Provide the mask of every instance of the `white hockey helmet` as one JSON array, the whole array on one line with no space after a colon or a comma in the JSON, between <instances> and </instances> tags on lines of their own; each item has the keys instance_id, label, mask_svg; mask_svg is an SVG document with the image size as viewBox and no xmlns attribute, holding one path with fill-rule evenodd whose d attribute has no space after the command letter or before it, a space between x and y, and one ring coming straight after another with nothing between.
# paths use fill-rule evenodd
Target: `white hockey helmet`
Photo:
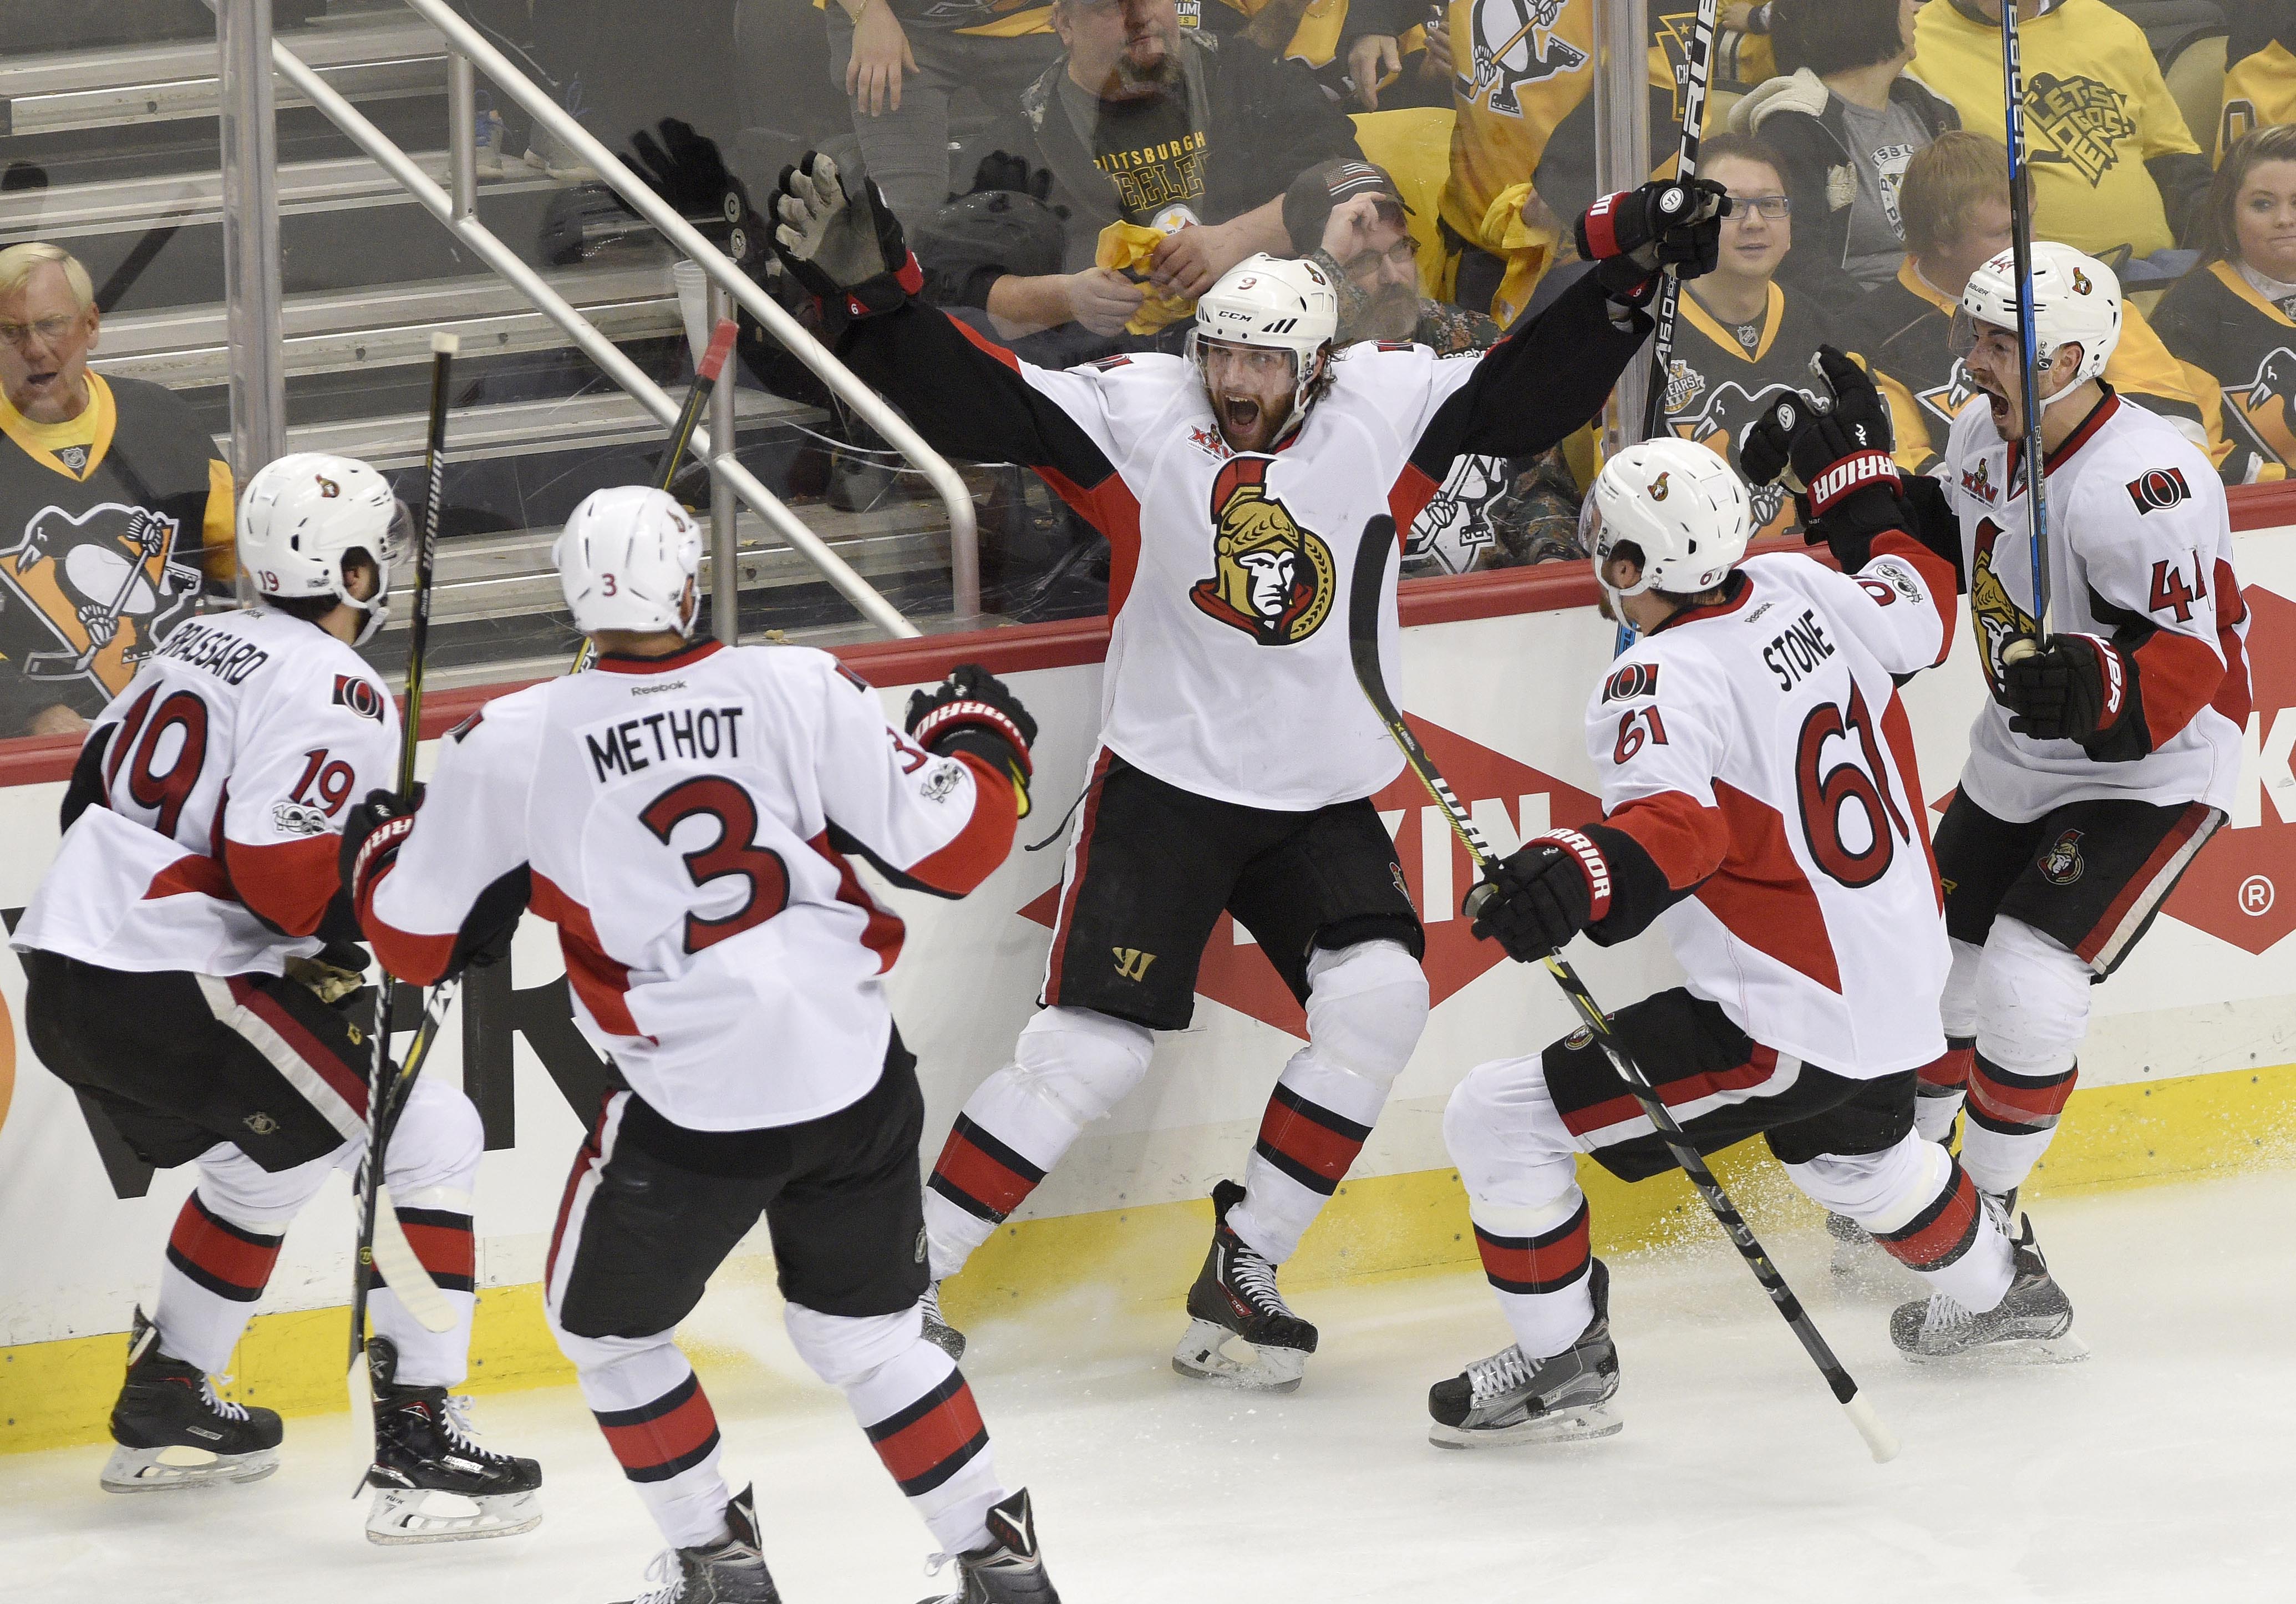
<instances>
[{"instance_id":1,"label":"white hockey helmet","mask_svg":"<svg viewBox=\"0 0 2296 1604\"><path fill-rule=\"evenodd\" d=\"M1194 327L1188 341L1188 356L1202 370L1201 341L1210 341L1249 347L1282 349L1292 352L1295 389L1292 411L1279 438L1296 430L1304 420L1308 390L1316 376L1316 360L1336 336L1339 311L1337 292L1323 271L1309 260L1278 258L1262 253L1249 257L1221 276L1196 303Z\"/></svg>"},{"instance_id":2,"label":"white hockey helmet","mask_svg":"<svg viewBox=\"0 0 2296 1604\"><path fill-rule=\"evenodd\" d=\"M2043 403L2049 406L2083 382L2102 374L2118 343L2123 323L2121 289L2115 272L2101 261L2062 243L2035 240L2031 246L2034 313L2038 361L2046 367L2061 347L2070 342L2081 348L2081 361L2070 381ZM1951 348L1957 358L1968 355L1983 328L2017 331L2019 280L2013 248L1998 253L1972 273L1954 318Z\"/></svg>"},{"instance_id":3,"label":"white hockey helmet","mask_svg":"<svg viewBox=\"0 0 2296 1604\"><path fill-rule=\"evenodd\" d=\"M690 637L699 608L687 607L687 587L698 572L703 540L698 523L668 492L648 486L618 486L594 491L575 507L554 545L553 556L573 621L586 635L603 629L636 631L675 630Z\"/></svg>"},{"instance_id":4,"label":"white hockey helmet","mask_svg":"<svg viewBox=\"0 0 2296 1604\"><path fill-rule=\"evenodd\" d=\"M1657 589L1671 594L1695 594L1718 587L1743 556L1754 530L1751 495L1742 479L1726 460L1702 445L1669 435L1631 445L1605 463L1582 506L1580 536L1614 613L1621 597ZM1621 544L1632 542L1641 552L1641 576L1635 585L1620 590L1609 584L1603 570Z\"/></svg>"},{"instance_id":5,"label":"white hockey helmet","mask_svg":"<svg viewBox=\"0 0 2296 1604\"><path fill-rule=\"evenodd\" d=\"M387 619L390 567L406 551L412 526L406 509L378 471L361 461L331 453L286 454L253 474L238 504L236 558L260 598L293 599L332 596L366 615L354 644L365 645ZM375 594L364 602L354 598L346 587L344 558L360 550L374 561L379 573Z\"/></svg>"}]
</instances>

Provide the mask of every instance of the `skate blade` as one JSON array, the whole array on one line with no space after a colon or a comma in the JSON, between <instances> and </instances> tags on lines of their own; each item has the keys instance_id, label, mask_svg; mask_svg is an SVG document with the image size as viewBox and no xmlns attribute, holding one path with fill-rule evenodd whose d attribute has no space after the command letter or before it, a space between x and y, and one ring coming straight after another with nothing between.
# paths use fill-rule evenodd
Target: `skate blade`
<instances>
[{"instance_id":1,"label":"skate blade","mask_svg":"<svg viewBox=\"0 0 2296 1604\"><path fill-rule=\"evenodd\" d=\"M1290 1393L1300 1386L1308 1354L1303 1351L1276 1347L1258 1348L1243 1343L1253 1356L1250 1360L1239 1359L1224 1351L1226 1343L1243 1341L1225 1328L1210 1321L1195 1320L1173 1353L1172 1366L1179 1375L1213 1386L1249 1391Z\"/></svg>"},{"instance_id":2,"label":"skate blade","mask_svg":"<svg viewBox=\"0 0 2296 1604\"><path fill-rule=\"evenodd\" d=\"M2021 1338L1990 1344L1955 1353L1929 1354L1900 1350L1906 1361L1927 1367L1984 1369L2072 1363L2088 1359L2091 1350L2079 1336L2070 1331L2051 1338Z\"/></svg>"},{"instance_id":3,"label":"skate blade","mask_svg":"<svg viewBox=\"0 0 2296 1604\"><path fill-rule=\"evenodd\" d=\"M140 1450L118 1445L98 1477L102 1490L117 1493L173 1491L257 1481L271 1475L279 1466L277 1449L262 1450L244 1455L223 1456L189 1446ZM168 1454L201 1456L193 1459L168 1459Z\"/></svg>"},{"instance_id":4,"label":"skate blade","mask_svg":"<svg viewBox=\"0 0 2296 1604\"><path fill-rule=\"evenodd\" d=\"M1595 1440L1616 1435L1623 1428L1623 1420L1608 1402L1567 1407L1512 1427L1477 1429L1447 1426L1439 1422L1430 1425L1429 1440L1436 1447L1457 1450Z\"/></svg>"},{"instance_id":5,"label":"skate blade","mask_svg":"<svg viewBox=\"0 0 2296 1604\"><path fill-rule=\"evenodd\" d=\"M531 1492L476 1498L434 1490L377 1489L365 1525L369 1542L385 1546L475 1540L515 1535L536 1529L543 1518L537 1494Z\"/></svg>"}]
</instances>

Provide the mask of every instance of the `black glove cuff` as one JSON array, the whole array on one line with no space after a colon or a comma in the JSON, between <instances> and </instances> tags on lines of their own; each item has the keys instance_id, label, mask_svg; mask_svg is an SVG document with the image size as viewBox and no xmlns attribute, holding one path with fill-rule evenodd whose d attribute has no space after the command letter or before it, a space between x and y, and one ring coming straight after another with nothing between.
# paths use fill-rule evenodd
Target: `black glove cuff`
<instances>
[{"instance_id":1,"label":"black glove cuff","mask_svg":"<svg viewBox=\"0 0 2296 1604\"><path fill-rule=\"evenodd\" d=\"M1598 260L1594 271L1608 299L1623 306L1637 309L1646 307L1658 292L1660 274L1641 266L1627 257L1611 257Z\"/></svg>"}]
</instances>

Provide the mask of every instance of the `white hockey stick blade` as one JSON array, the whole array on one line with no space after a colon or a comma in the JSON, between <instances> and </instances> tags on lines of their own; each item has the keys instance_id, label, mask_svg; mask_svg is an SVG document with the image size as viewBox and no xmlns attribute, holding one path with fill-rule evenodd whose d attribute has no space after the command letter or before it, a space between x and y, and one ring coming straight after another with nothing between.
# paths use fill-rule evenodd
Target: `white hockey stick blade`
<instances>
[{"instance_id":1,"label":"white hockey stick blade","mask_svg":"<svg viewBox=\"0 0 2296 1604\"><path fill-rule=\"evenodd\" d=\"M457 1323L457 1314L414 1253L396 1214L386 1186L378 1189L372 1256L376 1271L390 1290L425 1329L438 1334L452 1330Z\"/></svg>"},{"instance_id":2,"label":"white hockey stick blade","mask_svg":"<svg viewBox=\"0 0 2296 1604\"><path fill-rule=\"evenodd\" d=\"M355 1450L365 1452L371 1465L375 1435L372 1378L365 1346L352 1361L347 1378ZM356 1499L367 1490L367 1470L364 1464L351 1496Z\"/></svg>"},{"instance_id":3,"label":"white hockey stick blade","mask_svg":"<svg viewBox=\"0 0 2296 1604\"><path fill-rule=\"evenodd\" d=\"M1898 1456L1900 1446L1898 1437L1874 1411L1864 1393L1860 1391L1845 1402L1842 1408L1866 1444L1875 1463L1886 1463Z\"/></svg>"}]
</instances>

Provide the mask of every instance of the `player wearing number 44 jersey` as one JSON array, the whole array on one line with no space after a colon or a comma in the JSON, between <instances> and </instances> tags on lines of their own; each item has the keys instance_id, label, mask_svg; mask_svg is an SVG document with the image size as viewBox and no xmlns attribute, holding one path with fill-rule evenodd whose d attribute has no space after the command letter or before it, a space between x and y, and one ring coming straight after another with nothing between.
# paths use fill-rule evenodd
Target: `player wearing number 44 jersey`
<instances>
[{"instance_id":1,"label":"player wearing number 44 jersey","mask_svg":"<svg viewBox=\"0 0 2296 1604\"><path fill-rule=\"evenodd\" d=\"M1690 276L1712 266L1725 198L1718 189L1660 183L1598 202L1580 230L1594 273L1541 316L1485 353L1439 358L1424 347L1359 345L1335 352L1336 293L1312 263L1253 257L1199 300L1190 358L1138 355L1068 373L1029 367L915 300L916 267L870 185L849 197L825 160L783 174L776 243L789 272L819 298L826 327L855 369L900 403L929 440L955 454L1025 462L1109 537L1116 557L1102 731L1073 833L1041 1003L1009 1063L969 1098L935 1167L926 1206L934 1278L954 1274L1080 1137L1143 1079L1157 1032L1189 1024L1201 954L1223 910L1250 932L1306 1010L1308 1042L1283 1070L1240 1184L1216 1187L1214 1237L1173 1363L1190 1378L1275 1390L1298 1386L1318 1336L1278 1295L1275 1273L1349 1168L1417 1041L1428 1009L1421 927L1372 797L1398 773L1397 752L1353 686L1345 622L1357 531L1378 512L1406 527L1462 452L1510 456L1543 450L1591 417L1651 326L1642 312L1662 259ZM1384 647L1398 644L1390 601Z\"/></svg>"},{"instance_id":2,"label":"player wearing number 44 jersey","mask_svg":"<svg viewBox=\"0 0 2296 1604\"><path fill-rule=\"evenodd\" d=\"M353 1168L364 1155L371 1012L357 987L367 960L338 876L338 832L355 796L389 777L398 744L395 706L356 650L384 621L389 564L398 553L406 514L376 471L348 457L298 453L257 473L239 507L237 557L262 598L250 609L181 624L90 728L64 800L62 843L13 939L27 974L27 1029L35 1051L151 1165L198 1164L200 1178L170 1233L154 1320L137 1311L102 1485L118 1493L258 1478L275 1468L282 1427L275 1412L220 1401L208 1378L224 1369L277 1260L286 1227L334 1170ZM387 1155L385 1177L409 1242L457 1317L445 1333L424 1330L386 1285L372 1296L376 1345L395 1361L379 1399L371 1538L411 1542L523 1531L537 1523L535 1463L484 1452L463 1435L463 1401L447 1394L465 1376L473 1298L472 1192L484 1143L478 1115L458 1090L419 1082Z\"/></svg>"},{"instance_id":3,"label":"player wearing number 44 jersey","mask_svg":"<svg viewBox=\"0 0 2296 1604\"><path fill-rule=\"evenodd\" d=\"M1760 1134L1805 1192L1857 1222L1929 1284L1997 1322L2070 1321L2038 1255L2019 1251L1948 1151L1915 1131L1915 1073L1942 1052L1937 1007L1949 960L1910 734L1896 683L1944 659L1953 630L1952 571L1905 533L1885 533L1844 558L1841 574L1798 554L1742 558L1753 525L1748 491L1731 466L1690 443L1661 439L1628 448L1603 468L1587 499L1586 536L1610 610L1642 637L1588 699L1587 748L1602 780L1603 822L1534 839L1496 868L1473 927L1522 960L1546 955L1582 931L1608 946L1662 920L1687 983L1619 1011L1611 1027L1701 1152ZM1671 1169L1673 1158L1587 1031L1532 1057L1483 1065L1463 1080L1445 1114L1445 1139L1467 1191L1479 1250L1517 1341L1431 1391L1433 1441L1450 1447L1610 1435L1620 1365L1608 1325L1608 1270L1590 1255L1588 1208L1573 1165L1581 1152L1628 1181Z\"/></svg>"},{"instance_id":4,"label":"player wearing number 44 jersey","mask_svg":"<svg viewBox=\"0 0 2296 1604\"><path fill-rule=\"evenodd\" d=\"M1972 728L1969 759L1935 840L1954 959L1943 1004L1949 1052L1923 1073L1922 1128L1943 1139L1966 1095L1961 1160L1980 1189L2007 1206L2048 1145L2074 1085L2092 987L2122 963L2230 806L2251 694L2245 648L2247 611L2234 569L2226 494L2205 457L2169 424L2117 397L2100 377L2120 334L2120 287L2110 267L2064 245L2037 241L2032 256L2047 499L2048 644L2037 652L2028 498L2022 477L2021 379L2013 253L2004 251L1972 275L1955 322L1956 350L1988 400L1957 417L1936 478L1907 481L1904 511L1924 542L1958 563L1990 694ZM1920 1317L1924 1351L1950 1351L1967 1341L1966 1311L1936 1299ZM1833 468L1858 496L1881 498L1888 465L1853 456Z\"/></svg>"},{"instance_id":5,"label":"player wearing number 44 jersey","mask_svg":"<svg viewBox=\"0 0 2296 1604\"><path fill-rule=\"evenodd\" d=\"M904 927L860 883L856 857L908 889L962 897L1003 862L1024 799L1034 722L996 680L970 667L913 701L906 731L888 722L873 691L824 652L691 642L701 538L694 522L662 491L627 487L597 492L575 509L554 552L570 611L601 651L594 670L499 698L451 734L420 810L402 816L386 792L360 805L346 835L357 908L387 967L422 983L447 968L460 934L522 903L558 925L579 1029L621 1072L570 1179L545 1266L547 1318L615 1454L669 1543L646 1604L767 1604L775 1598L752 1493L729 1497L711 1406L674 1338L712 1271L763 1214L771 1233L791 1340L816 1374L841 1387L883 1462L959 1569L965 1604L1056 1599L1037 1555L1029 1499L998 1481L980 1411L953 1359L922 1337L921 1090L882 990Z\"/></svg>"}]
</instances>

